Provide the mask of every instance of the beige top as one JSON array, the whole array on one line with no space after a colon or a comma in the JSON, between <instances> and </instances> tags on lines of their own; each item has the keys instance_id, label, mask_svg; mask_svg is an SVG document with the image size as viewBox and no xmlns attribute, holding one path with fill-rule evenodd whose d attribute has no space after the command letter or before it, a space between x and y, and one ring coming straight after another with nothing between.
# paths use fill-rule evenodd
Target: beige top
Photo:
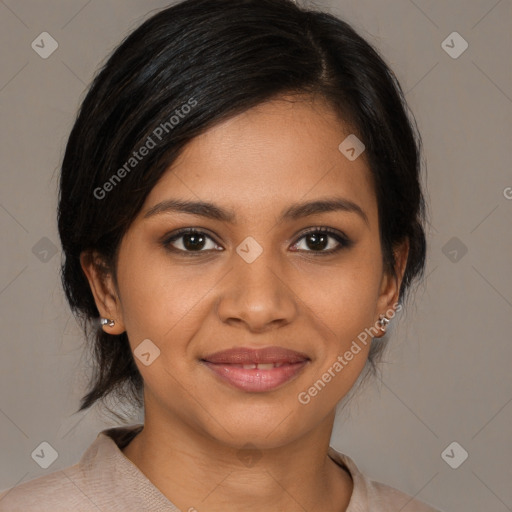
<instances>
[{"instance_id":1,"label":"beige top","mask_svg":"<svg viewBox=\"0 0 512 512\"><path fill-rule=\"evenodd\" d=\"M143 427L143 425L133 425L126 427L117 427L103 430L85 452L77 464L21 484L0 494L0 512L142 512L180 512L146 477L121 451ZM329 456L339 465L349 471L354 483L352 495L346 512L440 512L424 504L397 490L378 482L373 481L364 476L351 459L329 447Z\"/></svg>"}]
</instances>

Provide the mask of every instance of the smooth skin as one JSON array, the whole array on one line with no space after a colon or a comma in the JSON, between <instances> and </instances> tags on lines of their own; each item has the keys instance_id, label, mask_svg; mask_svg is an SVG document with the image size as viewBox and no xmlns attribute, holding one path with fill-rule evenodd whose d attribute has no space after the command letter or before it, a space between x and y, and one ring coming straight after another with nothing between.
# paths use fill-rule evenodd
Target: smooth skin
<instances>
[{"instance_id":1,"label":"smooth skin","mask_svg":"<svg viewBox=\"0 0 512 512\"><path fill-rule=\"evenodd\" d=\"M386 272L383 265L376 197L364 153L351 162L337 148L351 131L322 99L280 97L223 122L191 141L147 197L146 202L121 242L117 265L118 288L110 275L105 278L82 256L82 262L101 316L115 320L115 327L102 327L111 334L127 332L132 350L148 338L160 349L160 355L148 366L134 358L144 381L145 429L122 451L179 510L285 512L346 511L353 487L350 475L327 456L337 403L346 395L365 366L370 342L305 406L297 396L311 387L363 331L396 306L408 250L407 242L396 248L397 278ZM280 346L307 354L310 360L297 376L274 390L259 393L241 391L218 377L200 361L205 355L239 346L255 348ZM209 202L234 215L231 221L167 209L146 217L157 204L171 199ZM338 198L356 204L364 214L349 208L290 218L281 216L293 204ZM249 236L264 250L251 264L244 260L235 250ZM168 242L180 228L194 228L204 234L202 238L186 235ZM348 245L325 233L326 226L352 242ZM305 232L318 227L316 237ZM247 464L245 455L255 457Z\"/></svg>"}]
</instances>

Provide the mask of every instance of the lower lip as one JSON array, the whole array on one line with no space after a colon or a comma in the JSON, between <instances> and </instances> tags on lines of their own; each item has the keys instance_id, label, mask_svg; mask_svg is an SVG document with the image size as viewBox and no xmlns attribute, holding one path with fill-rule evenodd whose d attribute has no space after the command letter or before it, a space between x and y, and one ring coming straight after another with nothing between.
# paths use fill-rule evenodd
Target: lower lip
<instances>
[{"instance_id":1,"label":"lower lip","mask_svg":"<svg viewBox=\"0 0 512 512\"><path fill-rule=\"evenodd\" d=\"M232 365L226 364L215 364L204 360L203 363L222 379L239 389L248 392L263 392L275 389L297 376L309 361L304 361L285 365L268 370L252 369L246 369Z\"/></svg>"}]
</instances>

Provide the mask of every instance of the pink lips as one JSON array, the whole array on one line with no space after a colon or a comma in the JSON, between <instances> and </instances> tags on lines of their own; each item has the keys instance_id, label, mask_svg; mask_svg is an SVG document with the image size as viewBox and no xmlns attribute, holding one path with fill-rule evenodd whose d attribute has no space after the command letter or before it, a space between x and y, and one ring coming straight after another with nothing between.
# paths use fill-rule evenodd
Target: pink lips
<instances>
[{"instance_id":1,"label":"pink lips","mask_svg":"<svg viewBox=\"0 0 512 512\"><path fill-rule=\"evenodd\" d=\"M279 347L269 347L261 349L253 349L240 347L217 352L202 359L203 363L221 378L237 388L247 392L260 392L269 391L280 386L294 377L302 370L310 359L304 354Z\"/></svg>"}]
</instances>

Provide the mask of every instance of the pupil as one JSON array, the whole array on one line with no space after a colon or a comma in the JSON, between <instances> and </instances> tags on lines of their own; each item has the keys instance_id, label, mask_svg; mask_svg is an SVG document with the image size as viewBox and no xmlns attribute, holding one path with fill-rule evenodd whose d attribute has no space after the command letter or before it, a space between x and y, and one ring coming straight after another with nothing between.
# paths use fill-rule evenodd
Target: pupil
<instances>
[{"instance_id":1,"label":"pupil","mask_svg":"<svg viewBox=\"0 0 512 512\"><path fill-rule=\"evenodd\" d=\"M324 249L327 245L328 237L324 234L309 234L307 240L308 240L307 244L310 249Z\"/></svg>"},{"instance_id":2,"label":"pupil","mask_svg":"<svg viewBox=\"0 0 512 512\"><path fill-rule=\"evenodd\" d=\"M194 250L201 249L204 245L205 238L202 235L194 234L188 234L184 236L184 245L187 249L192 250Z\"/></svg>"}]
</instances>

